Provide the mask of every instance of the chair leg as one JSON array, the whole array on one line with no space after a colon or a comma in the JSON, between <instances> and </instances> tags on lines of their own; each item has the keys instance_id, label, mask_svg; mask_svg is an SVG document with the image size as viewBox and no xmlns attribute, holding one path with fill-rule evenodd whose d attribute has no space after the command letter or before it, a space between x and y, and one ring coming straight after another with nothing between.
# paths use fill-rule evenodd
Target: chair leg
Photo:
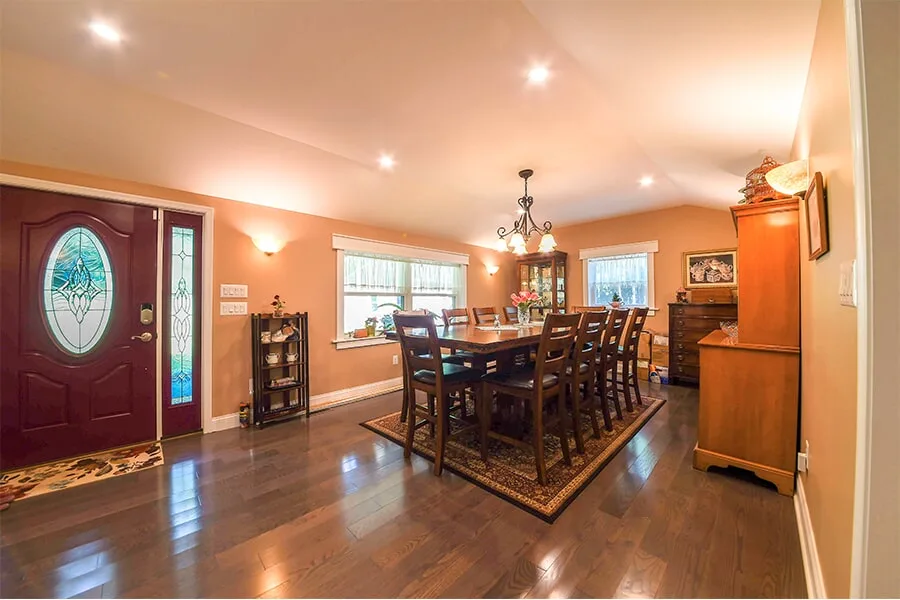
<instances>
[{"instance_id":1,"label":"chair leg","mask_svg":"<svg viewBox=\"0 0 900 600\"><path fill-rule=\"evenodd\" d=\"M586 402L584 402L585 406L584 410L587 410L590 418L593 432L595 438L601 438L601 433L596 408L594 387L591 379L584 384ZM575 429L579 428L580 415L576 415Z\"/></svg>"},{"instance_id":2,"label":"chair leg","mask_svg":"<svg viewBox=\"0 0 900 600\"><path fill-rule=\"evenodd\" d=\"M569 387L571 391L572 401L573 431L576 447L576 451L581 454L585 452L583 435L580 425L581 404L580 399L581 394L579 382L574 381ZM560 416L566 413L565 401L561 399L560 406Z\"/></svg>"},{"instance_id":3,"label":"chair leg","mask_svg":"<svg viewBox=\"0 0 900 600\"><path fill-rule=\"evenodd\" d=\"M547 473L544 452L543 427L543 416L541 410L535 410L533 413L533 429L532 433L533 441L533 448L535 457L538 482L542 485L547 485Z\"/></svg>"},{"instance_id":4,"label":"chair leg","mask_svg":"<svg viewBox=\"0 0 900 600\"><path fill-rule=\"evenodd\" d=\"M429 393L427 398L429 415L436 418L435 407L435 396ZM432 438L435 436L435 420L432 420L429 424L429 431Z\"/></svg>"},{"instance_id":5,"label":"chair leg","mask_svg":"<svg viewBox=\"0 0 900 600\"><path fill-rule=\"evenodd\" d=\"M638 374L637 361L637 357L635 356L632 361L632 368L631 379L633 383L633 388L637 405L641 406L643 405L640 391L639 386Z\"/></svg>"},{"instance_id":6,"label":"chair leg","mask_svg":"<svg viewBox=\"0 0 900 600\"><path fill-rule=\"evenodd\" d=\"M476 400L476 410L478 410L478 416L480 431L481 457L487 466L488 460L488 432L490 424L492 403L492 393L488 390L486 385L483 384Z\"/></svg>"},{"instance_id":7,"label":"chair leg","mask_svg":"<svg viewBox=\"0 0 900 600\"><path fill-rule=\"evenodd\" d=\"M606 370L602 368L597 374L595 387L596 391L596 398L599 402L601 407L601 412L603 416L605 427L608 431L612 431L613 428L609 406L609 396L607 387Z\"/></svg>"},{"instance_id":8,"label":"chair leg","mask_svg":"<svg viewBox=\"0 0 900 600\"><path fill-rule=\"evenodd\" d=\"M407 427L406 438L404 448L404 457L409 458L411 454L415 430L416 418L415 412L416 408L415 395L415 390L410 389L408 396L406 411L407 409Z\"/></svg>"},{"instance_id":9,"label":"chair leg","mask_svg":"<svg viewBox=\"0 0 900 600\"><path fill-rule=\"evenodd\" d=\"M446 438L445 430L447 426L448 417L447 404L448 399L444 393L436 398L437 411L436 416L437 424L436 431L435 450L434 473L436 476L440 476L442 472ZM430 399L434 399L433 395Z\"/></svg>"},{"instance_id":10,"label":"chair leg","mask_svg":"<svg viewBox=\"0 0 900 600\"><path fill-rule=\"evenodd\" d=\"M407 420L407 416L409 401L410 387L405 372L403 378L402 403L400 421L405 423Z\"/></svg>"},{"instance_id":11,"label":"chair leg","mask_svg":"<svg viewBox=\"0 0 900 600\"><path fill-rule=\"evenodd\" d=\"M568 412L565 405L565 396L561 393L557 398L559 415L557 423L558 431L558 435L560 442L564 461L567 466L572 466L571 455L568 440L567 431L569 424Z\"/></svg>"},{"instance_id":12,"label":"chair leg","mask_svg":"<svg viewBox=\"0 0 900 600\"><path fill-rule=\"evenodd\" d=\"M629 359L622 359L622 370L621 379L626 408L629 412L633 412L634 408L632 403L630 386L629 385L629 381L630 375L629 375L631 363Z\"/></svg>"}]
</instances>

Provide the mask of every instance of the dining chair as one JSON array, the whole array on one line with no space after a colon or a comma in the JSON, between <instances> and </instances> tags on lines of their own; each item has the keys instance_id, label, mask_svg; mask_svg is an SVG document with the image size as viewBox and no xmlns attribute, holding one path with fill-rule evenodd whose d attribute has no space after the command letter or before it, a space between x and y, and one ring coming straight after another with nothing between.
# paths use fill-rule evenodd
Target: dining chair
<instances>
[{"instance_id":1,"label":"dining chair","mask_svg":"<svg viewBox=\"0 0 900 600\"><path fill-rule=\"evenodd\" d=\"M544 442L544 431L554 427L560 440L564 460L567 465L571 465L571 459L567 433L568 425L568 412L565 406L565 390L569 380L566 369L571 365L572 352L582 315L578 314L548 314L544 325L534 366L516 369L484 375L481 394L480 413L482 457L487 463L487 441L488 437L525 449L530 449L534 452L538 482L545 486L547 482L547 473ZM491 430L490 425L492 402L494 392L528 404L531 409L531 441L529 442ZM550 413L550 408L555 408L555 415Z\"/></svg>"},{"instance_id":2,"label":"dining chair","mask_svg":"<svg viewBox=\"0 0 900 600\"><path fill-rule=\"evenodd\" d=\"M468 326L471 322L467 308L461 307L462 308L442 309L442 316L445 327L462 326ZM469 364L477 367L479 359L474 353L466 351L458 351L453 349L450 354L445 360L462 364Z\"/></svg>"},{"instance_id":3,"label":"dining chair","mask_svg":"<svg viewBox=\"0 0 900 600\"><path fill-rule=\"evenodd\" d=\"M501 315L495 307L476 307L472 311L476 325L493 324L495 317L499 318Z\"/></svg>"},{"instance_id":4,"label":"dining chair","mask_svg":"<svg viewBox=\"0 0 900 600\"><path fill-rule=\"evenodd\" d=\"M428 315L395 315L394 322L404 360L404 366L409 387L409 400L407 410L407 428L403 456L410 458L416 429L429 424L435 440L435 454L434 475L441 475L447 438L479 427L478 422L470 423L453 414L466 400L466 389L472 390L478 403L477 393L483 373L479 370L441 360L440 341L437 335L434 320ZM416 391L425 392L427 405L418 404ZM451 429L450 420L456 421L461 427Z\"/></svg>"},{"instance_id":5,"label":"dining chair","mask_svg":"<svg viewBox=\"0 0 900 600\"><path fill-rule=\"evenodd\" d=\"M637 361L639 340L650 309L646 307L637 307L632 309L630 318L617 349L617 361L623 365L620 372L617 368L614 373L616 394L620 391L623 393L627 410L632 411L633 407L631 393L633 391L638 405L642 405L637 373Z\"/></svg>"},{"instance_id":6,"label":"dining chair","mask_svg":"<svg viewBox=\"0 0 900 600\"><path fill-rule=\"evenodd\" d=\"M610 398L614 402L617 418L621 420L623 418L620 404L613 377L615 376L619 343L626 325L629 313L628 309L612 309L609 313L606 327L596 359L596 385L597 393L595 397L600 402L601 410L607 430L611 431L613 427L609 407ZM611 390L608 383L613 383Z\"/></svg>"},{"instance_id":7,"label":"dining chair","mask_svg":"<svg viewBox=\"0 0 900 600\"><path fill-rule=\"evenodd\" d=\"M503 311L505 318L506 322L510 324L518 324L518 311L517 307L513 306L504 306Z\"/></svg>"},{"instance_id":8,"label":"dining chair","mask_svg":"<svg viewBox=\"0 0 900 600\"><path fill-rule=\"evenodd\" d=\"M407 415L410 389L407 377L405 360L401 352L403 388L402 393L402 402L400 418L400 422L405 422ZM392 311L392 319L396 319L397 316L420 316L429 314L427 309L416 309L407 311L399 310Z\"/></svg>"},{"instance_id":9,"label":"dining chair","mask_svg":"<svg viewBox=\"0 0 900 600\"><path fill-rule=\"evenodd\" d=\"M594 396L597 364L596 359L602 340L609 316L608 312L604 310L599 312L591 311L583 313L573 353L573 361L567 372L572 376L570 382L574 435L577 451L583 454L585 450L583 433L580 424L582 414L589 415L594 436L599 439L601 435Z\"/></svg>"}]
</instances>

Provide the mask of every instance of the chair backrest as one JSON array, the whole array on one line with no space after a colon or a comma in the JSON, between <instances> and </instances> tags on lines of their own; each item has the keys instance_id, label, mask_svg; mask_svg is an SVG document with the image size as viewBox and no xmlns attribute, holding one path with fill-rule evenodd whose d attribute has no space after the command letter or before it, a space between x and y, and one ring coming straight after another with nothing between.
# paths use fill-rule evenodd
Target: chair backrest
<instances>
[{"instance_id":1,"label":"chair backrest","mask_svg":"<svg viewBox=\"0 0 900 600\"><path fill-rule=\"evenodd\" d=\"M394 323L400 344L404 368L410 381L414 372L418 370L427 370L436 372L436 377L441 378L443 374L441 350L436 331L434 319L426 314L402 314L398 312L394 314Z\"/></svg>"},{"instance_id":2,"label":"chair backrest","mask_svg":"<svg viewBox=\"0 0 900 600\"><path fill-rule=\"evenodd\" d=\"M604 333L603 340L599 353L603 358L616 354L619 345L627 323L629 312L627 309L614 309L610 311L606 329Z\"/></svg>"},{"instance_id":3,"label":"chair backrest","mask_svg":"<svg viewBox=\"0 0 900 600\"><path fill-rule=\"evenodd\" d=\"M604 306L572 306L570 312L578 313L601 312L607 312L607 308Z\"/></svg>"},{"instance_id":4,"label":"chair backrest","mask_svg":"<svg viewBox=\"0 0 900 600\"><path fill-rule=\"evenodd\" d=\"M513 306L503 306L503 312L507 323L518 323L518 311L517 307Z\"/></svg>"},{"instance_id":5,"label":"chair backrest","mask_svg":"<svg viewBox=\"0 0 900 600\"><path fill-rule=\"evenodd\" d=\"M469 314L467 308L444 309L442 311L443 320L445 326L458 325L466 325L470 323Z\"/></svg>"},{"instance_id":6,"label":"chair backrest","mask_svg":"<svg viewBox=\"0 0 900 600\"><path fill-rule=\"evenodd\" d=\"M557 375L562 383L567 368L571 363L573 350L581 321L583 315L574 313L567 314L549 313L545 319L540 342L537 352L537 359L534 372L535 390L543 390L542 381L545 375Z\"/></svg>"},{"instance_id":7,"label":"chair backrest","mask_svg":"<svg viewBox=\"0 0 900 600\"><path fill-rule=\"evenodd\" d=\"M473 307L473 313L475 324L493 324L494 318L497 317L502 317L495 307Z\"/></svg>"},{"instance_id":8,"label":"chair backrest","mask_svg":"<svg viewBox=\"0 0 900 600\"><path fill-rule=\"evenodd\" d=\"M608 311L602 311L590 311L583 313L581 324L579 330L574 352L575 354L574 360L576 365L586 361L592 368L597 354L601 346L605 330L610 316Z\"/></svg>"},{"instance_id":9,"label":"chair backrest","mask_svg":"<svg viewBox=\"0 0 900 600\"><path fill-rule=\"evenodd\" d=\"M646 307L637 307L632 309L632 313L626 330L620 343L627 353L636 353L640 336L647 318L650 309Z\"/></svg>"}]
</instances>

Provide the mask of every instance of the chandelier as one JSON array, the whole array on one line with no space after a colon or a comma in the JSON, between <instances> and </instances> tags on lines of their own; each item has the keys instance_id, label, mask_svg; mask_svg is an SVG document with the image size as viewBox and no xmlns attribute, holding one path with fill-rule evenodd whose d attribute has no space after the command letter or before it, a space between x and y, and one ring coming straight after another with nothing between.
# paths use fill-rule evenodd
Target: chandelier
<instances>
[{"instance_id":1,"label":"chandelier","mask_svg":"<svg viewBox=\"0 0 900 600\"><path fill-rule=\"evenodd\" d=\"M552 225L551 221L544 221L542 228L536 224L531 216L530 210L533 204L533 198L529 196L527 188L528 178L533 175L533 169L524 169L517 174L524 179L524 195L518 199L518 217L510 230L502 226L497 230L498 238L495 249L502 252L508 249L519 256L527 253L526 245L532 235L541 234L538 251L544 253L553 251L558 246L551 231Z\"/></svg>"}]
</instances>

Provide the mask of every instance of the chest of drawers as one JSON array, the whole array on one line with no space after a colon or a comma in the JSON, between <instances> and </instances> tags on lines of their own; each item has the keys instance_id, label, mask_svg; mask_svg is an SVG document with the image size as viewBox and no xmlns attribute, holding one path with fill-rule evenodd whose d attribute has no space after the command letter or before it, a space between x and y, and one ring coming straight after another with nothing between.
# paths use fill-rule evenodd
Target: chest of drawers
<instances>
[{"instance_id":1,"label":"chest of drawers","mask_svg":"<svg viewBox=\"0 0 900 600\"><path fill-rule=\"evenodd\" d=\"M737 320L737 304L697 304L669 303L669 379L674 383L684 382L699 383L700 375L699 347L697 342L711 332L719 329L721 321Z\"/></svg>"}]
</instances>

